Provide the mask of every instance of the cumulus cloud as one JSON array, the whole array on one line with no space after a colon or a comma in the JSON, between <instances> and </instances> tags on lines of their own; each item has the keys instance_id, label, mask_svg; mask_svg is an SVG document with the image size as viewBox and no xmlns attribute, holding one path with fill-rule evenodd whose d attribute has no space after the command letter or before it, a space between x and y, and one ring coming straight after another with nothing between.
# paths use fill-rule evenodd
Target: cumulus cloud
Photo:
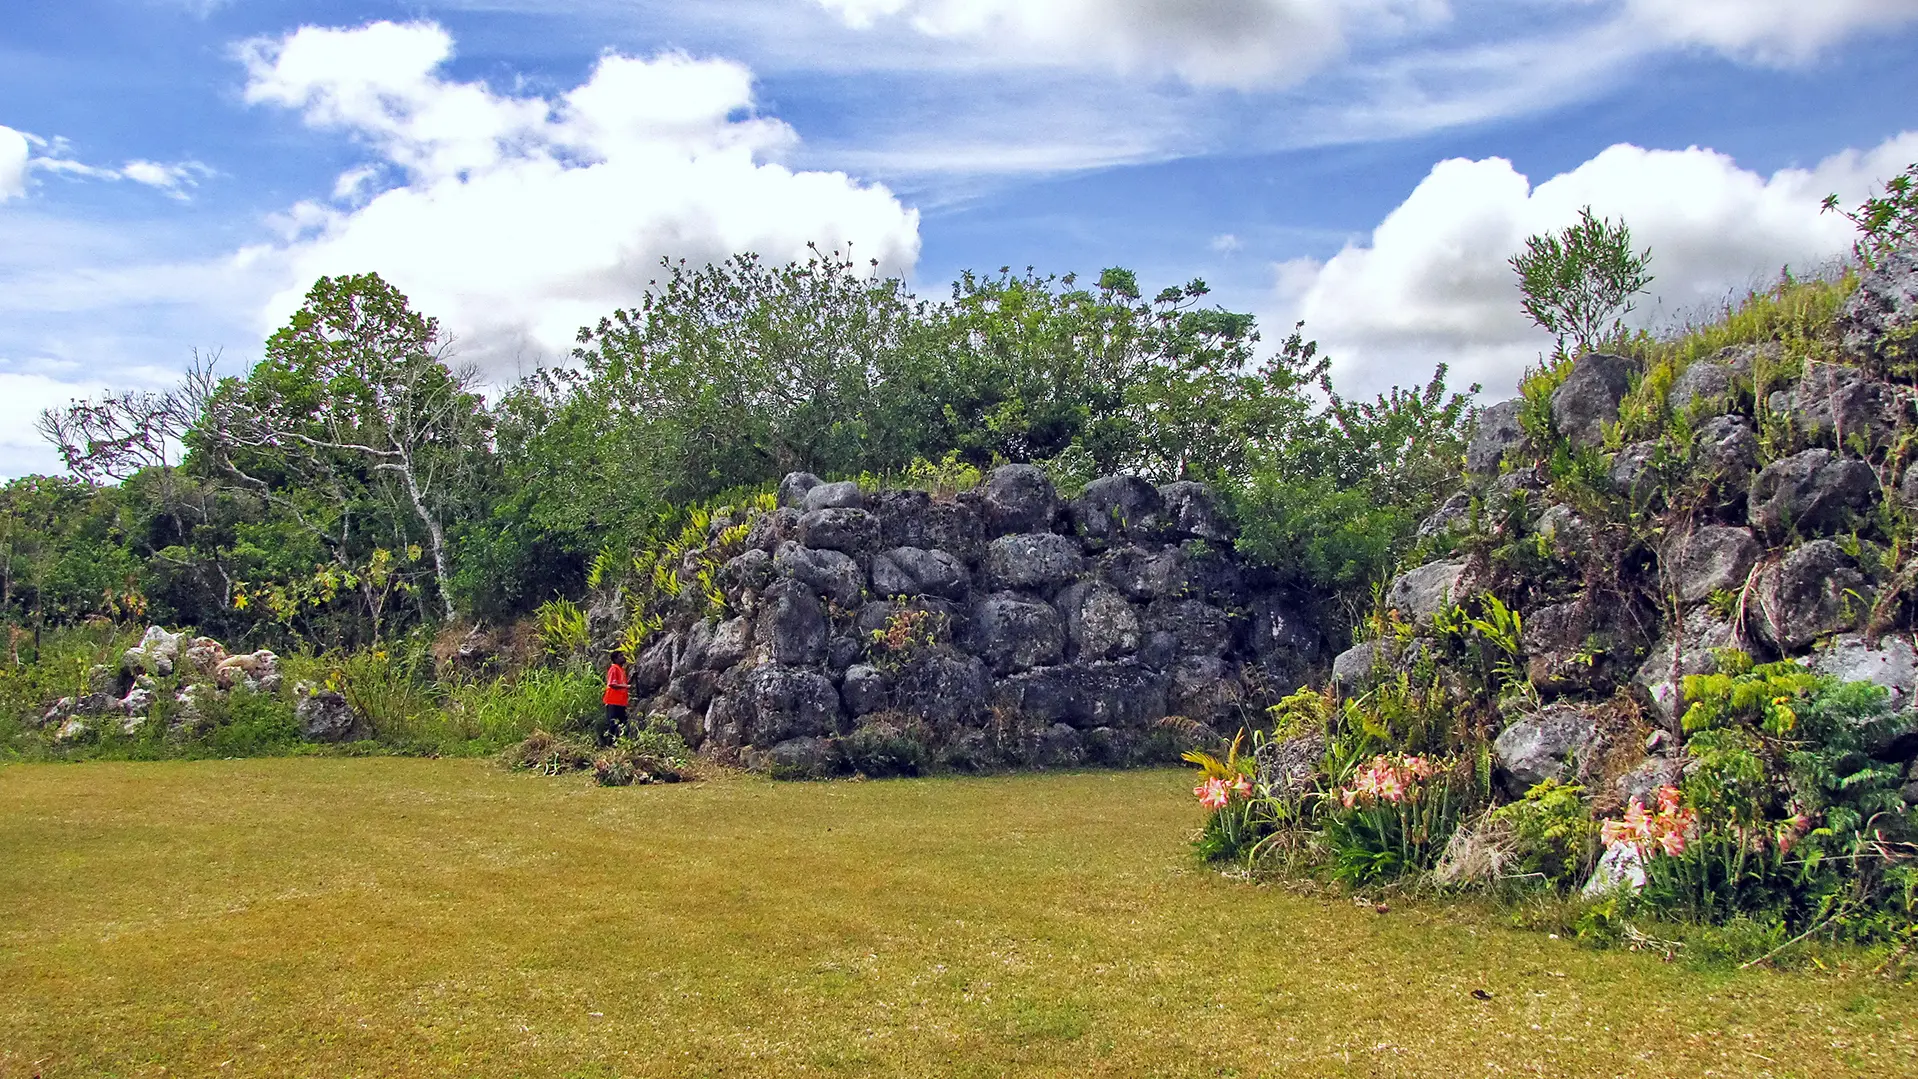
<instances>
[{"instance_id":1,"label":"cumulus cloud","mask_svg":"<svg viewBox=\"0 0 1918 1079\"><path fill-rule=\"evenodd\" d=\"M24 195L27 166L31 148L25 134L8 127L0 126L0 202Z\"/></svg>"},{"instance_id":2,"label":"cumulus cloud","mask_svg":"<svg viewBox=\"0 0 1918 1079\"><path fill-rule=\"evenodd\" d=\"M1388 31L1443 21L1450 12L1446 0L1053 0L1044 4L1024 0L816 0L855 28L901 19L921 34L980 45L1024 59L1072 65L1089 62L1148 76L1174 75L1193 85L1248 88L1297 82L1342 54L1352 33Z\"/></svg>"},{"instance_id":3,"label":"cumulus cloud","mask_svg":"<svg viewBox=\"0 0 1918 1079\"><path fill-rule=\"evenodd\" d=\"M1918 20L1918 0L1627 0L1628 18L1670 41L1705 46L1733 56L1774 64L1805 63L1842 40L1870 30L1890 28Z\"/></svg>"},{"instance_id":4,"label":"cumulus cloud","mask_svg":"<svg viewBox=\"0 0 1918 1079\"><path fill-rule=\"evenodd\" d=\"M1663 151L1616 144L1577 168L1534 186L1504 158L1443 160L1363 243L1353 242L1324 264L1300 260L1279 267L1280 304L1333 354L1338 381L1352 391L1366 393L1424 378L1438 360L1451 363L1454 383L1482 382L1489 400L1509 396L1523 368L1551 348L1551 340L1524 318L1508 257L1522 248L1526 236L1572 224L1582 206L1630 225L1636 245L1650 247L1655 281L1637 316L1642 325L1672 319L1772 279L1783 267L1813 271L1846 252L1854 236L1850 222L1819 210L1822 197L1835 192L1850 203L1918 157L1918 132L1902 134L1869 151L1846 151L1807 169L1783 169L1767 177L1739 167L1730 157L1706 149Z\"/></svg>"},{"instance_id":5,"label":"cumulus cloud","mask_svg":"<svg viewBox=\"0 0 1918 1079\"><path fill-rule=\"evenodd\" d=\"M309 28L244 46L248 101L297 109L311 126L349 132L378 159L342 174L331 202L303 202L281 217L289 242L260 257L280 259L293 283L268 306L267 322L279 321L320 274L377 271L408 293L417 308L436 315L461 339L461 356L498 376L514 362L565 356L577 328L635 300L665 255L706 261L749 250L777 260L804 257L808 243L852 249L897 273L911 268L918 255L918 216L882 186L862 184L839 172L795 171L776 160L797 141L787 125L753 113L752 74L740 64L668 53L645 60L607 52L584 83L554 98L516 97L442 75L454 40L436 24L379 22L355 29Z\"/></svg>"}]
</instances>

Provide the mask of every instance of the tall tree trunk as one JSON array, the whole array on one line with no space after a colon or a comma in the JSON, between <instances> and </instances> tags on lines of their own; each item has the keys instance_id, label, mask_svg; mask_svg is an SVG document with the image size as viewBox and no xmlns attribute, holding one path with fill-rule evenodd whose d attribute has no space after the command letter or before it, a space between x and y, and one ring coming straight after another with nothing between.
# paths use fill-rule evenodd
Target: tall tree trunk
<instances>
[{"instance_id":1,"label":"tall tree trunk","mask_svg":"<svg viewBox=\"0 0 1918 1079\"><path fill-rule=\"evenodd\" d=\"M415 512L427 531L429 539L429 549L434 565L444 616L448 622L456 620L457 612L451 597L450 578L444 551L445 544L443 529L435 516L429 511L418 483L410 453L402 457L401 474Z\"/></svg>"}]
</instances>

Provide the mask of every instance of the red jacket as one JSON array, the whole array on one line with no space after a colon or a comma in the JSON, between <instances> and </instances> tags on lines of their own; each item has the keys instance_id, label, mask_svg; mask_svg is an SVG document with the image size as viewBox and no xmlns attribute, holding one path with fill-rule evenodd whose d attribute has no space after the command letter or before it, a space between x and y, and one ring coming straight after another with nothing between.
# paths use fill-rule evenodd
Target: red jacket
<instances>
[{"instance_id":1,"label":"red jacket","mask_svg":"<svg viewBox=\"0 0 1918 1079\"><path fill-rule=\"evenodd\" d=\"M603 703L607 705L625 706L629 704L628 682L625 671L620 664L615 663L608 666L606 687L603 697Z\"/></svg>"}]
</instances>

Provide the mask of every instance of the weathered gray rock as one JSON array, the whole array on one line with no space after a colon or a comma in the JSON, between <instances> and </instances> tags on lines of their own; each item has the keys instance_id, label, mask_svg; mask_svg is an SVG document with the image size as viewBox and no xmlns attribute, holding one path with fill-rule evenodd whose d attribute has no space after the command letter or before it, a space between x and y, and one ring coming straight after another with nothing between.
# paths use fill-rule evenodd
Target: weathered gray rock
<instances>
[{"instance_id":1,"label":"weathered gray rock","mask_svg":"<svg viewBox=\"0 0 1918 1079\"><path fill-rule=\"evenodd\" d=\"M797 508L785 506L768 513L761 513L752 518L744 543L745 548L772 552L783 542L796 541L802 512Z\"/></svg>"},{"instance_id":2,"label":"weathered gray rock","mask_svg":"<svg viewBox=\"0 0 1918 1079\"><path fill-rule=\"evenodd\" d=\"M1899 488L1899 499L1908 510L1918 509L1918 464L1907 466L1901 478Z\"/></svg>"},{"instance_id":3,"label":"weathered gray rock","mask_svg":"<svg viewBox=\"0 0 1918 1079\"><path fill-rule=\"evenodd\" d=\"M813 549L793 542L781 543L773 557L773 569L780 577L799 582L842 607L854 607L864 596L865 579L856 561L845 552Z\"/></svg>"},{"instance_id":4,"label":"weathered gray rock","mask_svg":"<svg viewBox=\"0 0 1918 1079\"><path fill-rule=\"evenodd\" d=\"M1807 664L1816 672L1847 682L1869 682L1887 689L1888 702L1893 709L1900 710L1911 708L1918 690L1918 652L1906 635L1885 635L1872 647L1863 633L1848 633L1832 638L1811 657Z\"/></svg>"},{"instance_id":5,"label":"weathered gray rock","mask_svg":"<svg viewBox=\"0 0 1918 1079\"><path fill-rule=\"evenodd\" d=\"M1679 786L1684 772L1679 761L1664 757L1649 757L1633 768L1619 775L1613 782L1613 794L1621 808L1635 800L1647 807L1656 806L1659 788Z\"/></svg>"},{"instance_id":6,"label":"weathered gray rock","mask_svg":"<svg viewBox=\"0 0 1918 1079\"><path fill-rule=\"evenodd\" d=\"M983 721L992 688L990 672L979 658L954 652L940 651L914 658L895 675L893 681L893 708L926 722L937 729L949 731L956 727Z\"/></svg>"},{"instance_id":7,"label":"weathered gray rock","mask_svg":"<svg viewBox=\"0 0 1918 1079\"><path fill-rule=\"evenodd\" d=\"M828 643L828 626L822 602L809 586L799 580L780 580L769 586L762 597L753 635L766 655L773 663L785 666L810 666L824 662Z\"/></svg>"},{"instance_id":8,"label":"weathered gray rock","mask_svg":"<svg viewBox=\"0 0 1918 1079\"><path fill-rule=\"evenodd\" d=\"M807 513L830 509L866 509L866 498L858 484L852 481L841 481L815 485L806 491L803 508Z\"/></svg>"},{"instance_id":9,"label":"weathered gray rock","mask_svg":"<svg viewBox=\"0 0 1918 1079\"><path fill-rule=\"evenodd\" d=\"M1632 378L1638 371L1637 364L1629 358L1605 353L1586 353L1577 359L1565 381L1553 392L1550 402L1552 417L1559 432L1576 446L1597 447L1603 445L1606 426L1616 422L1620 403L1629 391Z\"/></svg>"},{"instance_id":10,"label":"weathered gray rock","mask_svg":"<svg viewBox=\"0 0 1918 1079\"><path fill-rule=\"evenodd\" d=\"M1141 729L1168 714L1168 679L1161 673L1130 658L1111 661L1091 662L1078 666L1078 688L1075 711L1069 719L1077 726L1088 728L1104 726L1132 730Z\"/></svg>"},{"instance_id":11,"label":"weathered gray rock","mask_svg":"<svg viewBox=\"0 0 1918 1079\"><path fill-rule=\"evenodd\" d=\"M283 677L277 655L269 650L261 649L254 652L230 656L215 667L213 674L214 683L222 690L243 688L255 693L276 693L283 686Z\"/></svg>"},{"instance_id":12,"label":"weathered gray rock","mask_svg":"<svg viewBox=\"0 0 1918 1079\"><path fill-rule=\"evenodd\" d=\"M1476 425L1466 453L1466 467L1469 472L1482 475L1496 475L1509 452L1523 445L1526 438L1519 419L1524 402L1519 397L1488 406L1479 412Z\"/></svg>"},{"instance_id":13,"label":"weathered gray rock","mask_svg":"<svg viewBox=\"0 0 1918 1079\"><path fill-rule=\"evenodd\" d=\"M1562 504L1553 504L1542 513L1535 525L1536 533L1545 539L1559 557L1570 560L1580 560L1592 553L1596 540L1596 534L1590 523L1570 507Z\"/></svg>"},{"instance_id":14,"label":"weathered gray rock","mask_svg":"<svg viewBox=\"0 0 1918 1079\"><path fill-rule=\"evenodd\" d=\"M1323 733L1308 733L1260 746L1255 756L1258 783L1273 796L1282 799L1295 800L1312 791L1315 778L1323 768L1328 741Z\"/></svg>"},{"instance_id":15,"label":"weathered gray rock","mask_svg":"<svg viewBox=\"0 0 1918 1079\"><path fill-rule=\"evenodd\" d=\"M1659 444L1655 439L1626 444L1614 455L1609 468L1608 477L1613 489L1636 504L1642 506L1653 500L1660 490L1664 478L1660 467Z\"/></svg>"},{"instance_id":16,"label":"weathered gray rock","mask_svg":"<svg viewBox=\"0 0 1918 1079\"><path fill-rule=\"evenodd\" d=\"M1386 594L1386 604L1415 623L1429 623L1435 614L1448 604L1456 604L1471 594L1466 564L1459 560L1447 560L1428 564L1403 573L1393 580Z\"/></svg>"},{"instance_id":17,"label":"weathered gray rock","mask_svg":"<svg viewBox=\"0 0 1918 1079\"><path fill-rule=\"evenodd\" d=\"M988 532L994 536L1016 533L1042 532L1050 528L1059 508L1058 497L1051 481L1041 469L1031 465L1014 464L996 468L980 490L980 502Z\"/></svg>"},{"instance_id":18,"label":"weathered gray rock","mask_svg":"<svg viewBox=\"0 0 1918 1079\"><path fill-rule=\"evenodd\" d=\"M1588 706L1561 702L1547 706L1510 724L1494 741L1493 752L1501 781L1509 795L1518 798L1540 782L1578 778L1586 772L1602 746L1602 735L1594 713Z\"/></svg>"},{"instance_id":19,"label":"weathered gray rock","mask_svg":"<svg viewBox=\"0 0 1918 1079\"><path fill-rule=\"evenodd\" d=\"M1729 366L1709 359L1701 359L1691 363L1674 380L1667 393L1667 406L1676 414L1724 410L1732 404L1739 384L1739 377Z\"/></svg>"},{"instance_id":20,"label":"weathered gray rock","mask_svg":"<svg viewBox=\"0 0 1918 1079\"><path fill-rule=\"evenodd\" d=\"M1912 362L1914 328L1918 326L1918 252L1908 247L1878 259L1878 265L1861 276L1858 288L1848 297L1836 320L1841 348L1881 371Z\"/></svg>"},{"instance_id":21,"label":"weathered gray rock","mask_svg":"<svg viewBox=\"0 0 1918 1079\"><path fill-rule=\"evenodd\" d=\"M1079 498L1073 500L1068 509L1076 532L1095 547L1126 539L1152 539L1158 534L1160 518L1165 508L1163 497L1153 485L1136 476L1115 475L1096 479L1087 485Z\"/></svg>"},{"instance_id":22,"label":"weathered gray rock","mask_svg":"<svg viewBox=\"0 0 1918 1079\"><path fill-rule=\"evenodd\" d=\"M751 703L752 719L751 744L768 747L794 738L828 736L838 733L842 713L839 693L828 677L816 670L779 666L765 666L750 671L746 678L746 690Z\"/></svg>"},{"instance_id":23,"label":"weathered gray rock","mask_svg":"<svg viewBox=\"0 0 1918 1079\"><path fill-rule=\"evenodd\" d=\"M149 718L152 706L156 699L156 694L149 688L135 686L120 702L120 707L125 716L122 726L123 732L129 735L136 734Z\"/></svg>"},{"instance_id":24,"label":"weathered gray rock","mask_svg":"<svg viewBox=\"0 0 1918 1079\"><path fill-rule=\"evenodd\" d=\"M1503 516L1519 503L1531 504L1536 502L1540 493L1545 491L1548 485L1535 468L1515 468L1498 476L1486 489L1483 502L1488 511L1495 516Z\"/></svg>"},{"instance_id":25,"label":"weathered gray rock","mask_svg":"<svg viewBox=\"0 0 1918 1079\"><path fill-rule=\"evenodd\" d=\"M312 742L333 743L362 740L371 737L372 731L365 718L354 710L343 695L336 691L316 687L310 683L301 682L295 688L295 718L305 739Z\"/></svg>"},{"instance_id":26,"label":"weathered gray rock","mask_svg":"<svg viewBox=\"0 0 1918 1079\"><path fill-rule=\"evenodd\" d=\"M1174 541L1201 540L1211 543L1223 543L1232 540L1233 530L1206 485L1191 481L1177 481L1159 487L1158 492L1163 504L1158 523L1163 534Z\"/></svg>"},{"instance_id":27,"label":"weathered gray rock","mask_svg":"<svg viewBox=\"0 0 1918 1079\"><path fill-rule=\"evenodd\" d=\"M1083 737L1078 730L1064 723L1057 723L1040 730L1035 739L1034 763L1042 767L1053 768L1065 768L1078 767L1085 764L1087 755Z\"/></svg>"},{"instance_id":28,"label":"weathered gray rock","mask_svg":"<svg viewBox=\"0 0 1918 1079\"><path fill-rule=\"evenodd\" d=\"M1462 530L1469 525L1473 500L1470 491L1458 491L1447 498L1419 525L1417 536L1422 539L1457 530Z\"/></svg>"},{"instance_id":29,"label":"weathered gray rock","mask_svg":"<svg viewBox=\"0 0 1918 1079\"><path fill-rule=\"evenodd\" d=\"M1245 642L1254 654L1263 658L1282 654L1302 663L1309 663L1319 658L1320 642L1318 629L1289 602L1277 595L1265 594L1254 597L1249 605L1252 616L1251 630Z\"/></svg>"},{"instance_id":30,"label":"weathered gray rock","mask_svg":"<svg viewBox=\"0 0 1918 1079\"><path fill-rule=\"evenodd\" d=\"M129 648L122 656L121 668L131 674L171 675L187 638L185 633L170 633L156 624L146 630L139 645Z\"/></svg>"},{"instance_id":31,"label":"weathered gray rock","mask_svg":"<svg viewBox=\"0 0 1918 1079\"><path fill-rule=\"evenodd\" d=\"M671 679L664 694L671 701L694 711L704 712L719 689L719 675L713 671L700 669L691 671Z\"/></svg>"},{"instance_id":32,"label":"weathered gray rock","mask_svg":"<svg viewBox=\"0 0 1918 1079\"><path fill-rule=\"evenodd\" d=\"M1759 447L1755 433L1743 418L1733 415L1721 415L1707 420L1696 428L1691 449L1691 466L1693 475L1705 483L1721 490L1743 491L1757 467L1759 456Z\"/></svg>"},{"instance_id":33,"label":"weathered gray rock","mask_svg":"<svg viewBox=\"0 0 1918 1079\"><path fill-rule=\"evenodd\" d=\"M966 503L934 501L927 506L922 516L921 536L917 543L901 538L900 544L944 551L970 564L977 561L982 555L985 539L985 527L980 515Z\"/></svg>"},{"instance_id":34,"label":"weathered gray rock","mask_svg":"<svg viewBox=\"0 0 1918 1079\"><path fill-rule=\"evenodd\" d=\"M706 666L714 670L723 670L734 666L746 659L752 645L752 620L743 615L717 623L706 650Z\"/></svg>"},{"instance_id":35,"label":"weathered gray rock","mask_svg":"<svg viewBox=\"0 0 1918 1079\"><path fill-rule=\"evenodd\" d=\"M1362 642L1339 654L1333 661L1332 679L1340 691L1349 694L1362 691L1389 669L1397 657L1397 643L1389 638Z\"/></svg>"},{"instance_id":36,"label":"weathered gray rock","mask_svg":"<svg viewBox=\"0 0 1918 1079\"><path fill-rule=\"evenodd\" d=\"M1781 459L1765 467L1752 481L1748 514L1752 526L1770 537L1781 537L1795 531L1806 535L1842 528L1854 514L1868 510L1880 495L1875 471L1863 461L1841 457L1827 449L1812 449Z\"/></svg>"},{"instance_id":37,"label":"weathered gray rock","mask_svg":"<svg viewBox=\"0 0 1918 1079\"><path fill-rule=\"evenodd\" d=\"M970 649L998 675L1042 665L1058 663L1063 657L1065 641L1064 619L1050 604L1011 593L998 593L984 598L973 607L969 629Z\"/></svg>"},{"instance_id":38,"label":"weathered gray rock","mask_svg":"<svg viewBox=\"0 0 1918 1079\"><path fill-rule=\"evenodd\" d=\"M1869 610L1874 590L1839 546L1830 540L1815 540L1793 550L1780 562L1760 570L1756 585L1757 607L1756 632L1786 654L1800 651L1821 636L1856 628Z\"/></svg>"},{"instance_id":39,"label":"weathered gray rock","mask_svg":"<svg viewBox=\"0 0 1918 1079\"><path fill-rule=\"evenodd\" d=\"M1223 655L1231 647L1233 632L1230 616L1224 610L1195 599L1162 599L1148 605L1143 626L1148 631L1167 633L1175 640L1178 655Z\"/></svg>"},{"instance_id":40,"label":"weathered gray rock","mask_svg":"<svg viewBox=\"0 0 1918 1079\"><path fill-rule=\"evenodd\" d=\"M217 640L205 636L194 638L182 652L178 665L193 676L204 678L211 677L220 664L230 657L224 646Z\"/></svg>"},{"instance_id":41,"label":"weathered gray rock","mask_svg":"<svg viewBox=\"0 0 1918 1079\"><path fill-rule=\"evenodd\" d=\"M1590 687L1594 658L1589 640L1597 629L1598 621L1592 604L1581 599L1537 608L1524 617L1520 644L1527 657L1527 676L1534 686L1547 694Z\"/></svg>"},{"instance_id":42,"label":"weathered gray rock","mask_svg":"<svg viewBox=\"0 0 1918 1079\"><path fill-rule=\"evenodd\" d=\"M963 599L969 589L970 577L965 565L953 556L944 552L913 547L897 547L882 553L874 558L871 572L873 591L880 596L934 595L952 599Z\"/></svg>"},{"instance_id":43,"label":"weathered gray rock","mask_svg":"<svg viewBox=\"0 0 1918 1079\"><path fill-rule=\"evenodd\" d=\"M1210 725L1220 724L1235 716L1245 699L1246 692L1235 665L1215 655L1192 655L1180 658L1171 671L1166 693L1167 707L1172 714L1179 715Z\"/></svg>"},{"instance_id":44,"label":"weathered gray rock","mask_svg":"<svg viewBox=\"0 0 1918 1079\"><path fill-rule=\"evenodd\" d=\"M841 683L840 694L846 711L855 717L885 710L891 705L891 682L887 675L875 667L864 665L855 665L847 669Z\"/></svg>"},{"instance_id":45,"label":"weathered gray rock","mask_svg":"<svg viewBox=\"0 0 1918 1079\"><path fill-rule=\"evenodd\" d=\"M880 532L877 520L865 510L853 508L822 508L807 511L800 520L799 541L806 547L855 555L872 551L879 546Z\"/></svg>"},{"instance_id":46,"label":"weathered gray rock","mask_svg":"<svg viewBox=\"0 0 1918 1079\"><path fill-rule=\"evenodd\" d=\"M1062 591L1055 602L1063 616L1073 658L1092 660L1116 658L1136 651L1141 643L1142 626L1138 614L1124 596L1110 586L1094 582L1077 582Z\"/></svg>"},{"instance_id":47,"label":"weathered gray rock","mask_svg":"<svg viewBox=\"0 0 1918 1079\"><path fill-rule=\"evenodd\" d=\"M1801 435L1845 449L1874 450L1886 447L1906 423L1910 407L1908 391L1872 378L1857 367L1808 359L1800 382L1792 389L1774 394L1773 407L1784 414Z\"/></svg>"},{"instance_id":48,"label":"weathered gray rock","mask_svg":"<svg viewBox=\"0 0 1918 1079\"><path fill-rule=\"evenodd\" d=\"M1078 542L1070 537L1047 532L1004 535L988 544L985 562L986 579L992 588L1048 593L1076 579L1085 571L1085 560Z\"/></svg>"},{"instance_id":49,"label":"weathered gray rock","mask_svg":"<svg viewBox=\"0 0 1918 1079\"><path fill-rule=\"evenodd\" d=\"M1698 527L1689 532L1669 537L1660 551L1660 568L1665 589L1683 604L1703 602L1719 591L1741 589L1763 550L1749 529L1712 524Z\"/></svg>"},{"instance_id":50,"label":"weathered gray rock","mask_svg":"<svg viewBox=\"0 0 1918 1079\"><path fill-rule=\"evenodd\" d=\"M792 472L783 477L777 489L777 505L782 508L803 508L808 493L823 482L820 478L810 472Z\"/></svg>"},{"instance_id":51,"label":"weathered gray rock","mask_svg":"<svg viewBox=\"0 0 1918 1079\"><path fill-rule=\"evenodd\" d=\"M843 772L846 765L843 753L836 742L822 737L804 736L783 741L755 758L755 766L778 779L793 780L814 780L830 778Z\"/></svg>"},{"instance_id":52,"label":"weathered gray rock","mask_svg":"<svg viewBox=\"0 0 1918 1079\"><path fill-rule=\"evenodd\" d=\"M1015 673L995 681L992 688L993 706L999 714L1016 717L1028 726L1035 727L1070 721L1086 711L1083 699L1084 683L1081 671L1076 667L1056 665L1039 667Z\"/></svg>"}]
</instances>

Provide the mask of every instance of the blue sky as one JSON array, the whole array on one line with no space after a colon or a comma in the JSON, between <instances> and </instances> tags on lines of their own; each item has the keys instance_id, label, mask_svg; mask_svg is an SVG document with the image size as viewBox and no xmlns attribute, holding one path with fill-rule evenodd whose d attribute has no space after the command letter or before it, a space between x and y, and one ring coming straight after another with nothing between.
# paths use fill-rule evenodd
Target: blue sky
<instances>
[{"instance_id":1,"label":"blue sky","mask_svg":"<svg viewBox=\"0 0 1918 1079\"><path fill-rule=\"evenodd\" d=\"M682 0L473 0L416 4L219 0L23 0L0 23L0 475L53 466L28 429L36 410L97 389L164 385L201 349L242 368L318 273L380 270L459 336L461 355L495 381L563 356L572 327L634 300L660 254L708 258L747 246L776 258L845 239L935 295L962 269L1030 265L1059 273L1128 264L1154 286L1204 276L1222 304L1259 313L1271 335L1302 316L1355 392L1423 379L1437 361L1499 398L1546 343L1520 317L1504 259L1528 233L1565 224L1583 204L1625 219L1653 250L1657 282L1638 317L1669 321L1791 267L1810 270L1844 251L1850 226L1815 205L1829 191L1852 202L1918 157L1918 0Z\"/></svg>"}]
</instances>

